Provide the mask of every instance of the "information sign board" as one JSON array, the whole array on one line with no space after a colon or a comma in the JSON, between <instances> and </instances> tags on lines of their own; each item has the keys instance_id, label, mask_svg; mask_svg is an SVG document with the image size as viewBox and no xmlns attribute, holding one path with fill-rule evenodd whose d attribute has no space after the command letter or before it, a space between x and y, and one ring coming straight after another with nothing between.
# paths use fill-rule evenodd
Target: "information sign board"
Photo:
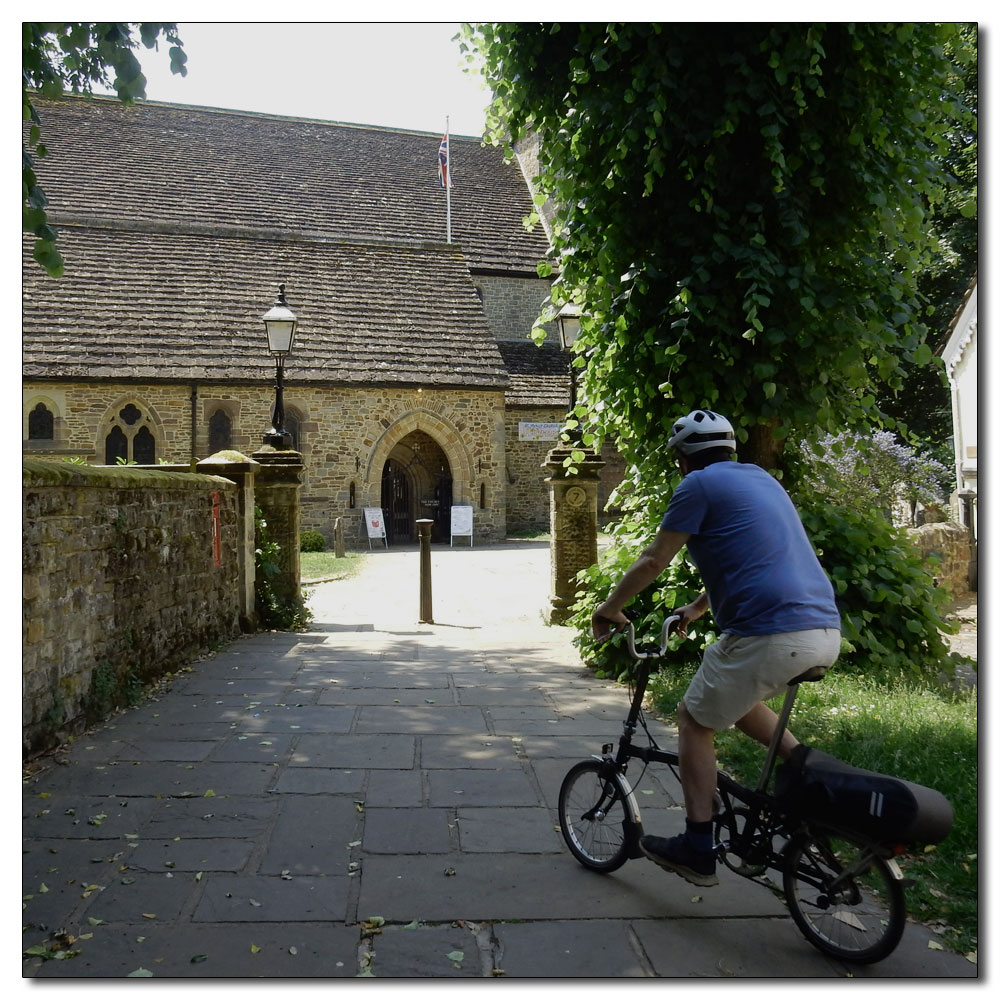
<instances>
[{"instance_id":1,"label":"information sign board","mask_svg":"<svg viewBox=\"0 0 1000 1000\"><path fill-rule=\"evenodd\" d=\"M384 540L385 546L387 547L385 524L382 508L364 508L364 512L368 541L371 549L371 540L380 538Z\"/></svg>"},{"instance_id":2,"label":"information sign board","mask_svg":"<svg viewBox=\"0 0 1000 1000\"><path fill-rule=\"evenodd\" d=\"M466 505L456 505L451 507L451 542L453 546L455 536L468 536L470 540L470 547L473 543L473 507Z\"/></svg>"}]
</instances>

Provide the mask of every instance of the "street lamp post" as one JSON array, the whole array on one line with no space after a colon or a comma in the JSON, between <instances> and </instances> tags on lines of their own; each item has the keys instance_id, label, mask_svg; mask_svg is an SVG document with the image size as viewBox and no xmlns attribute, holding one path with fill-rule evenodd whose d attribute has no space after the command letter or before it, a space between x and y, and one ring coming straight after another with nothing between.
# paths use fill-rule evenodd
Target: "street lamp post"
<instances>
[{"instance_id":1,"label":"street lamp post","mask_svg":"<svg viewBox=\"0 0 1000 1000\"><path fill-rule=\"evenodd\" d=\"M570 364L570 412L572 420L576 420L575 410L576 406L576 370L573 364L572 348L580 332L582 311L579 305L572 303L567 303L559 311L556 316L561 348L569 354ZM579 424L568 432L572 441L577 442L581 439Z\"/></svg>"},{"instance_id":2,"label":"street lamp post","mask_svg":"<svg viewBox=\"0 0 1000 1000\"><path fill-rule=\"evenodd\" d=\"M275 404L272 416L272 426L263 437L263 444L271 446L278 450L289 450L291 443L291 436L284 427L283 380L284 359L292 352L298 322L297 317L288 306L285 297L285 283L280 283L277 303L263 316L269 351L276 360Z\"/></svg>"},{"instance_id":3,"label":"street lamp post","mask_svg":"<svg viewBox=\"0 0 1000 1000\"><path fill-rule=\"evenodd\" d=\"M567 421L574 425L565 431L560 441L549 453L543 466L551 472L545 483L550 485L550 553L552 588L548 618L552 624L562 624L567 620L576 601L578 572L597 562L598 497L601 470L605 464L592 449L583 445L583 435L576 414L576 370L573 364L573 347L580 332L582 308L569 302L556 315L561 347L570 357L570 411Z\"/></svg>"}]
</instances>

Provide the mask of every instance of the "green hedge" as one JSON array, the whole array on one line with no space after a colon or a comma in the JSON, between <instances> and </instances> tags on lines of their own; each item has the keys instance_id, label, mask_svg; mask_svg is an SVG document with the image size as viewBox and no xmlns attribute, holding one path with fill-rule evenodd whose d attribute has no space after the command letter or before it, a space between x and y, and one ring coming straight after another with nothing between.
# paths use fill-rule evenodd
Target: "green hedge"
<instances>
[{"instance_id":1,"label":"green hedge","mask_svg":"<svg viewBox=\"0 0 1000 1000\"><path fill-rule=\"evenodd\" d=\"M300 552L322 552L326 550L326 539L320 532L309 529L300 532Z\"/></svg>"},{"instance_id":2,"label":"green hedge","mask_svg":"<svg viewBox=\"0 0 1000 1000\"><path fill-rule=\"evenodd\" d=\"M933 565L926 567L904 529L893 527L879 511L863 513L814 498L797 503L805 529L833 585L842 620L843 647L838 669L930 676L952 669L962 659L951 652L941 633L955 631L942 615L949 594L933 582ZM599 645L591 638L590 617L594 608L605 599L648 541L620 526L612 531L612 544L597 564L580 573L578 596L569 624L577 630L576 642L585 660L605 676L626 677L632 666L621 636ZM702 590L701 578L683 551L654 584L634 599L629 607L640 614L636 633L658 633L666 616L675 608L691 602ZM679 663L698 663L704 647L718 637L710 614L694 624L688 641L678 647Z\"/></svg>"}]
</instances>

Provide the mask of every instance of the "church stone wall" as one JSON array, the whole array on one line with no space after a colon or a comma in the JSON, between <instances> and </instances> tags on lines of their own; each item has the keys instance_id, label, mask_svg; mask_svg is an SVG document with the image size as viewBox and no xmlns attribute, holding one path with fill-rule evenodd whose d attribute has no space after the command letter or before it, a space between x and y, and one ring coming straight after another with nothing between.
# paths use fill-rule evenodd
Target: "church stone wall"
<instances>
[{"instance_id":1,"label":"church stone wall","mask_svg":"<svg viewBox=\"0 0 1000 1000\"><path fill-rule=\"evenodd\" d=\"M525 408L507 409L505 416L507 446L506 453L507 526L510 533L538 530L548 530L550 522L550 488L545 482L547 473L542 467L551 449L560 443L556 440L520 440L519 427L521 423L562 424L566 417L565 410L549 407ZM606 442L599 456L603 462L597 489L597 517L602 525L614 517L614 511L608 504L614 488L621 482L624 472L624 463L617 449L611 444Z\"/></svg>"},{"instance_id":2,"label":"church stone wall","mask_svg":"<svg viewBox=\"0 0 1000 1000\"><path fill-rule=\"evenodd\" d=\"M362 508L381 505L381 471L392 446L413 431L428 433L447 455L453 480L453 503L474 505L476 543L503 541L506 531L504 396L501 391L446 390L407 388L296 386L293 379L285 387L285 408L299 417L299 447L305 466L301 495L301 527L321 531L332 545L335 519L343 518L347 545L367 547ZM24 385L25 413L40 399L55 409L57 435L53 442L24 441L24 454L50 458L81 457L93 464L103 464L108 419L130 402L142 412L156 440L156 462L186 463L191 461L192 409L195 414L195 456L202 460L210 455L208 421L214 409L223 405L232 420L232 449L249 455L258 449L269 424L274 389L269 385L199 384L194 402L190 385L66 383L35 382ZM541 469L535 469L536 480L541 484ZM355 507L350 507L352 482Z\"/></svg>"},{"instance_id":3,"label":"church stone wall","mask_svg":"<svg viewBox=\"0 0 1000 1000\"><path fill-rule=\"evenodd\" d=\"M547 279L502 277L472 274L473 284L481 291L483 309L491 331L498 340L526 340L550 291L550 283ZM549 336L554 338L554 334L550 331Z\"/></svg>"}]
</instances>

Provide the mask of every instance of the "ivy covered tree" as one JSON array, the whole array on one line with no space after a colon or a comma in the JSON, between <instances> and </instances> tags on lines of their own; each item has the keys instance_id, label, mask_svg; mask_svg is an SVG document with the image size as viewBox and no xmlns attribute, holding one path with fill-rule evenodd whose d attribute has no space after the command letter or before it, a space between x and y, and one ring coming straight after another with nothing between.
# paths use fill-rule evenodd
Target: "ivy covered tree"
<instances>
[{"instance_id":1,"label":"ivy covered tree","mask_svg":"<svg viewBox=\"0 0 1000 1000\"><path fill-rule=\"evenodd\" d=\"M42 140L42 122L32 100L34 91L46 98L58 98L67 88L73 93L92 93L94 86L112 86L123 103L128 104L145 97L146 80L134 51L140 42L147 49L157 48L161 34L168 45L172 73L186 75L186 55L175 24L154 22L129 23L121 22L22 22L22 118L30 124L22 151L22 231L35 234L34 259L56 278L64 272L64 262L56 247L57 233L49 223L46 210L47 200L34 171L35 159L49 154Z\"/></svg>"},{"instance_id":2,"label":"ivy covered tree","mask_svg":"<svg viewBox=\"0 0 1000 1000\"><path fill-rule=\"evenodd\" d=\"M941 203L935 207L931 221L936 237L929 265L917 275L918 287L928 305L929 344L944 344L950 326L978 270L978 148L977 141L978 97L977 24L960 25L958 39L944 48L952 64L953 85L970 114L956 121L947 134L949 148L943 163L954 182L946 188ZM876 393L881 408L899 422L905 423L912 440L928 448L945 464L952 464L952 412L950 386L941 361L938 357L929 366L904 366L901 388L894 390L883 387Z\"/></svg>"},{"instance_id":3,"label":"ivy covered tree","mask_svg":"<svg viewBox=\"0 0 1000 1000\"><path fill-rule=\"evenodd\" d=\"M556 206L555 265L562 275L553 304L569 298L583 304L587 316L579 348L585 359L582 397L591 434L615 436L640 468L659 448L677 411L705 405L724 411L738 426L742 457L780 471L785 438L811 439L847 427L870 427L882 417L872 393L873 378L894 389L903 363L927 363L932 356L916 278L934 246L929 218L950 185L944 164L949 133L965 115L945 47L963 45L957 25L706 23L553 24L504 23L469 26L466 39L482 55L495 95L489 127L515 144L533 132L541 140L539 191Z\"/></svg>"},{"instance_id":4,"label":"ivy covered tree","mask_svg":"<svg viewBox=\"0 0 1000 1000\"><path fill-rule=\"evenodd\" d=\"M631 532L640 546L660 518L677 478L665 448L675 416L701 406L725 412L737 428L740 458L775 471L793 489L817 548L830 550L849 644L883 664L922 667L943 655L935 581L890 527L834 511L802 483L804 450L827 435L896 426L879 401L901 388L904 373L932 362L926 305L917 279L940 251L934 215L959 185L947 162L956 133L975 134L975 109L963 100L961 68L975 63L974 41L956 24L491 23L465 26L465 46L480 56L495 95L488 123L492 141L512 149L530 137L539 140L538 203L552 211L554 255L540 270L559 274L545 319L570 300L585 311L575 362L581 373L577 410L585 444L614 439L630 468L621 541ZM636 602L661 612L698 582L680 559L654 593ZM591 606L614 581L615 571L593 570L586 585ZM873 600L894 608L877 623L888 635L875 635ZM866 577L878 566L878 587Z\"/></svg>"}]
</instances>

